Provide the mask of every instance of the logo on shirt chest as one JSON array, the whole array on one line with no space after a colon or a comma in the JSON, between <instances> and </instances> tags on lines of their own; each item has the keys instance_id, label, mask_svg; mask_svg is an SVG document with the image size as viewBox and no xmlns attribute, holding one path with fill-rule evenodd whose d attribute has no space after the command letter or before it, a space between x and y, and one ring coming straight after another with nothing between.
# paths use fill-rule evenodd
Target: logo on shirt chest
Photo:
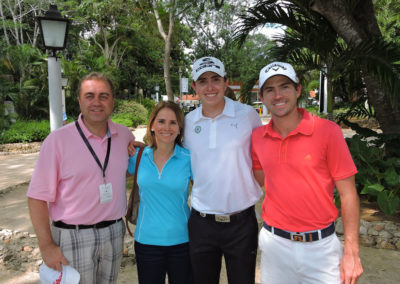
<instances>
[{"instance_id":1,"label":"logo on shirt chest","mask_svg":"<svg viewBox=\"0 0 400 284\"><path fill-rule=\"evenodd\" d=\"M199 134L201 131L201 126L197 126L194 128L194 132L197 134Z\"/></svg>"}]
</instances>

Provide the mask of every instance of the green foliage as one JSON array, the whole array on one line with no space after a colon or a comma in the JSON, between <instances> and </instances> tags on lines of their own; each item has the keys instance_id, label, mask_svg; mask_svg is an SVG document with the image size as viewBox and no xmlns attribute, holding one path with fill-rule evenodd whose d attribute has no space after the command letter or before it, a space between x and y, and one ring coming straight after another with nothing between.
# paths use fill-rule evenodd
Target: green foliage
<instances>
[{"instance_id":1,"label":"green foliage","mask_svg":"<svg viewBox=\"0 0 400 284\"><path fill-rule=\"evenodd\" d=\"M148 117L148 112L146 108L142 105L134 101L122 100L116 100L114 109L114 113L111 118L114 122L123 124L128 127L136 127L139 125L146 124Z\"/></svg>"},{"instance_id":2,"label":"green foliage","mask_svg":"<svg viewBox=\"0 0 400 284\"><path fill-rule=\"evenodd\" d=\"M313 105L315 106L307 106L306 109L308 112L315 114L313 115L321 116L321 114L319 112L319 106L317 105Z\"/></svg>"},{"instance_id":3,"label":"green foliage","mask_svg":"<svg viewBox=\"0 0 400 284\"><path fill-rule=\"evenodd\" d=\"M382 114L391 108L384 106L390 104L398 109L400 100L400 70L399 66L400 58L400 50L394 42L385 42L378 34L375 39L372 24L364 30L369 36L368 40L362 40L358 43L343 36L341 30L336 28L342 25L322 16L313 10L308 0L284 1L268 0L270 1L259 1L242 16L242 20L237 33L237 39L242 41L252 32L268 23L276 23L285 27L285 33L274 37L279 43L270 54L278 60L287 61L293 64L302 85L307 87L307 75L313 70L323 71L328 77L328 112L333 113L333 96L340 97L345 101L353 101L357 98L365 99L368 95L378 114L377 119L382 123L383 117L390 117ZM349 13L349 15L356 15L357 7L369 8L370 1L339 1ZM374 15L365 15L368 21L360 21L359 17L354 17L350 30L363 30L365 22L374 23ZM392 26L398 18L398 13L390 11L391 18L386 27L392 32L399 32L398 28ZM379 0L388 4L380 5L384 10L397 0ZM392 117L396 117L398 110L393 110ZM382 131L390 132L387 126ZM400 6L395 5L396 12ZM328 7L328 11L333 12Z\"/></svg>"},{"instance_id":4,"label":"green foliage","mask_svg":"<svg viewBox=\"0 0 400 284\"><path fill-rule=\"evenodd\" d=\"M45 120L40 121L28 121L20 120L13 124L12 124L10 128L4 131L0 135L0 144L11 143L21 143L36 142L43 141L47 137L50 132L50 126L49 121Z\"/></svg>"},{"instance_id":5,"label":"green foliage","mask_svg":"<svg viewBox=\"0 0 400 284\"><path fill-rule=\"evenodd\" d=\"M148 98L144 98L140 103L147 109L148 113L148 117L149 117L156 104L157 103L153 100Z\"/></svg>"},{"instance_id":6,"label":"green foliage","mask_svg":"<svg viewBox=\"0 0 400 284\"><path fill-rule=\"evenodd\" d=\"M2 86L0 92L3 93L3 96L8 95L12 100L19 117L23 119L33 119L48 118L48 112L47 65L45 62L44 57L38 49L26 44L25 45L11 46L5 48L3 53L0 58L1 63L0 68L0 77L4 78L0 82ZM9 81L3 83L3 81Z\"/></svg>"},{"instance_id":7,"label":"green foliage","mask_svg":"<svg viewBox=\"0 0 400 284\"><path fill-rule=\"evenodd\" d=\"M363 128L344 120L343 123L347 124L358 133L351 138L346 139L353 158L359 172L356 176L357 187L361 194L365 194L372 198L377 200L379 206L384 213L388 215L395 214L399 208L400 204L400 151L398 148L400 141L400 135L379 134L367 128Z\"/></svg>"},{"instance_id":8,"label":"green foliage","mask_svg":"<svg viewBox=\"0 0 400 284\"><path fill-rule=\"evenodd\" d=\"M386 41L395 42L400 47L400 37L399 39L400 31L400 4L398 0L374 0L374 7L378 24L382 33L382 34Z\"/></svg>"}]
</instances>

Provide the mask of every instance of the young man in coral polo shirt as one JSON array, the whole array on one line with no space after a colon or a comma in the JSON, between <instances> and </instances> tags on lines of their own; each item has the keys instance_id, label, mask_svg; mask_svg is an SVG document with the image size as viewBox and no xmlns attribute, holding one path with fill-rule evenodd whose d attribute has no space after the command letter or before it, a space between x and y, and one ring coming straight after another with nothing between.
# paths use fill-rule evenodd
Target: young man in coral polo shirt
<instances>
[{"instance_id":1,"label":"young man in coral polo shirt","mask_svg":"<svg viewBox=\"0 0 400 284\"><path fill-rule=\"evenodd\" d=\"M275 62L266 66L261 70L259 80L261 100L271 113L272 118L269 124L255 129L252 136L252 153L254 174L258 182L265 185L265 196L262 216L264 223L259 236L259 245L261 252L261 283L355 283L363 271L359 255L358 233L359 229L359 202L354 177L357 171L339 126L331 122L312 115L305 110L297 107L297 100L301 93L301 87L293 68L289 63ZM335 186L341 199L341 212L345 233L344 252L335 232L334 222L338 215L338 211L334 204L334 190Z\"/></svg>"}]
</instances>

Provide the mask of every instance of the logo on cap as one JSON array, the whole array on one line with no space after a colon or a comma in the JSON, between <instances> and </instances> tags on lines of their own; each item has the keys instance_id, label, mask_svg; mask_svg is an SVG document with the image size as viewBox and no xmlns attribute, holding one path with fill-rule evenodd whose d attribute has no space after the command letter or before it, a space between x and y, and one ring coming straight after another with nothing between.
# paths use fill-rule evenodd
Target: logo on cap
<instances>
[{"instance_id":1,"label":"logo on cap","mask_svg":"<svg viewBox=\"0 0 400 284\"><path fill-rule=\"evenodd\" d=\"M274 71L278 71L280 67L281 68L284 70L288 70L287 69L286 67L281 65L277 63L276 63L274 64L273 64L267 68L265 69L265 73L267 73L272 69Z\"/></svg>"},{"instance_id":2,"label":"logo on cap","mask_svg":"<svg viewBox=\"0 0 400 284\"><path fill-rule=\"evenodd\" d=\"M199 68L198 68L194 71L197 72L201 70L202 69L209 67L214 67L218 69L221 69L221 67L217 64L210 58L207 57L202 59L202 64L201 62Z\"/></svg>"}]
</instances>

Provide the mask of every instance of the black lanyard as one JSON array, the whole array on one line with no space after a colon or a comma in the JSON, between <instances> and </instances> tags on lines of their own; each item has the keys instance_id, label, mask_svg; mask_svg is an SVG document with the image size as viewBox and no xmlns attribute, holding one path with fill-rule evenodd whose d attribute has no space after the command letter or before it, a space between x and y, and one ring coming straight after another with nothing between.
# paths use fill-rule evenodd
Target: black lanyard
<instances>
[{"instance_id":1,"label":"black lanyard","mask_svg":"<svg viewBox=\"0 0 400 284\"><path fill-rule=\"evenodd\" d=\"M92 155L102 171L104 180L105 178L105 173L108 163L110 151L111 143L111 136L108 137L107 153L105 159L104 164L104 168L101 164L96 154L91 146L89 142L83 133L77 120L75 123L77 129L81 136L87 147L90 151Z\"/></svg>"}]
</instances>

